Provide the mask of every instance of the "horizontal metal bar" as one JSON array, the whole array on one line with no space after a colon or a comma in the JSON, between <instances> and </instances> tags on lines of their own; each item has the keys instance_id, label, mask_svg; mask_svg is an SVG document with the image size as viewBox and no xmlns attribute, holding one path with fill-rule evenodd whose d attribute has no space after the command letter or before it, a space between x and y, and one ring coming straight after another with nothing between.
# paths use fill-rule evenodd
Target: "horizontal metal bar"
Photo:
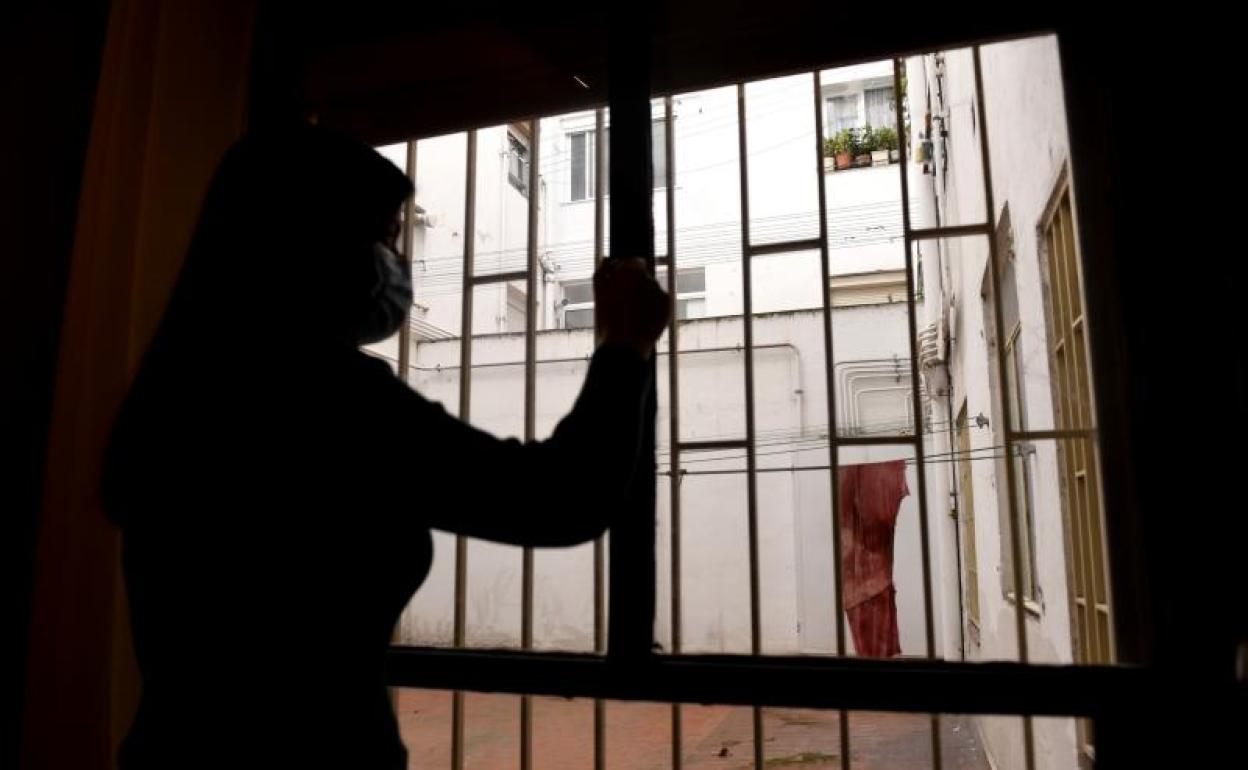
<instances>
[{"instance_id":1,"label":"horizontal metal bar","mask_svg":"<svg viewBox=\"0 0 1248 770\"><path fill-rule=\"evenodd\" d=\"M820 238L807 239L763 244L752 244L747 247L748 256L757 256L798 251L815 250L820 249L823 244Z\"/></svg>"},{"instance_id":2,"label":"horizontal metal bar","mask_svg":"<svg viewBox=\"0 0 1248 770\"><path fill-rule=\"evenodd\" d=\"M897 434L898 435L858 436L840 436L829 439L840 446L870 446L891 445L913 447L919 440L917 436Z\"/></svg>"},{"instance_id":3,"label":"horizontal metal bar","mask_svg":"<svg viewBox=\"0 0 1248 770\"><path fill-rule=\"evenodd\" d=\"M1017 431L1009 430L1006 434L1008 439L1012 441L1028 441L1094 438L1097 432L1093 429L1062 429L1060 430L1031 430Z\"/></svg>"},{"instance_id":4,"label":"horizontal metal bar","mask_svg":"<svg viewBox=\"0 0 1248 770\"><path fill-rule=\"evenodd\" d=\"M706 655L651 656L635 662L612 661L600 655L411 647L392 646L386 668L391 686L640 701L932 713L1025 714L1060 716L1092 715L1134 704L1167 684L1166 692L1193 688L1176 680L1162 682L1162 673L1141 667L1031 665L1005 662L971 663L911 658L890 660L805 656Z\"/></svg>"},{"instance_id":5,"label":"horizontal metal bar","mask_svg":"<svg viewBox=\"0 0 1248 770\"><path fill-rule=\"evenodd\" d=\"M472 276L471 281L473 286L485 285L495 283L518 280L527 280L529 273L525 270L485 275L476 275Z\"/></svg>"},{"instance_id":6,"label":"horizontal metal bar","mask_svg":"<svg viewBox=\"0 0 1248 770\"><path fill-rule=\"evenodd\" d=\"M709 451L727 449L744 449L749 447L747 439L737 439L735 440L717 440L697 441L677 442L677 450L682 452Z\"/></svg>"},{"instance_id":7,"label":"horizontal metal bar","mask_svg":"<svg viewBox=\"0 0 1248 770\"><path fill-rule=\"evenodd\" d=\"M985 223L929 228L921 228L910 231L909 236L910 240L915 241L979 235L987 235L991 233L991 226Z\"/></svg>"}]
</instances>

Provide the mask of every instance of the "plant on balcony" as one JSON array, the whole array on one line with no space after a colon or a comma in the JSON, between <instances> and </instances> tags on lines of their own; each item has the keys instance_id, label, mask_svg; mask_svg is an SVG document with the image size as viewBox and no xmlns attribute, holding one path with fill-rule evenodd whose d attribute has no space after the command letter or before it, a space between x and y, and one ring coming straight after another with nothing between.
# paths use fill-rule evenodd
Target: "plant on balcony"
<instances>
[{"instance_id":1,"label":"plant on balcony","mask_svg":"<svg viewBox=\"0 0 1248 770\"><path fill-rule=\"evenodd\" d=\"M854 157L854 163L855 167L872 165L873 160L872 155L876 148L877 143L874 130L869 123L861 132L858 136L858 145Z\"/></svg>"},{"instance_id":2,"label":"plant on balcony","mask_svg":"<svg viewBox=\"0 0 1248 770\"><path fill-rule=\"evenodd\" d=\"M854 129L843 129L825 141L825 146L835 159L835 169L842 170L849 168L852 163L858 141Z\"/></svg>"},{"instance_id":3,"label":"plant on balcony","mask_svg":"<svg viewBox=\"0 0 1248 770\"><path fill-rule=\"evenodd\" d=\"M877 142L879 150L887 152L887 160L890 162L896 162L899 158L899 140L895 129L886 126L875 131L875 138Z\"/></svg>"}]
</instances>

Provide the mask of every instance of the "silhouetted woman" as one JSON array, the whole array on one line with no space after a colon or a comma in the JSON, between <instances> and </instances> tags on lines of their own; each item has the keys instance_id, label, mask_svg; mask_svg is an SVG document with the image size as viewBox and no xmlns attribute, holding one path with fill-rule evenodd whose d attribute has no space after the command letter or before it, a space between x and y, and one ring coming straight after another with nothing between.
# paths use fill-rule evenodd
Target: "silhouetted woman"
<instances>
[{"instance_id":1,"label":"silhouetted woman","mask_svg":"<svg viewBox=\"0 0 1248 770\"><path fill-rule=\"evenodd\" d=\"M403 768L407 762L386 690L385 654L398 615L428 572L432 556L430 528L517 545L564 546L591 540L609 526L634 470L650 351L667 318L667 298L632 259L596 275L597 307L604 334L576 405L547 441L529 444L497 439L457 420L401 383L386 365L357 348L395 333L411 300L410 273L395 251L400 207L413 188L404 175L370 148L322 129L308 127L243 139L228 152L211 185L187 259L164 317L116 423L105 464L103 504L123 532L123 559L135 647L143 678L142 706L119 755L122 768L213 766ZM557 477L566 499L596 501L583 506L549 505L540 494Z\"/></svg>"}]
</instances>

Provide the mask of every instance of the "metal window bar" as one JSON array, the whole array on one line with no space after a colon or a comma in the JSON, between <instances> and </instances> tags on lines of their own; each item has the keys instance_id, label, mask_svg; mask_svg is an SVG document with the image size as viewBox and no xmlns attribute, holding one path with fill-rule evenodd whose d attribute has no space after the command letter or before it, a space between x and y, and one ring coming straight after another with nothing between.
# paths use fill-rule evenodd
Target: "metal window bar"
<instances>
[{"instance_id":1,"label":"metal window bar","mask_svg":"<svg viewBox=\"0 0 1248 770\"><path fill-rule=\"evenodd\" d=\"M828 236L826 178L823 168L823 147L824 137L822 81L821 71L813 72L813 88L815 131L815 157L818 201L822 312L827 410L829 424L828 439L833 578L834 583L833 598L837 657L845 658L846 652L846 623L843 611L842 566L840 521L839 448L841 441L836 425L837 406L836 381L834 370L834 344L831 289L831 272ZM849 770L851 763L850 734L847 711L841 708L838 719L840 750L840 763L842 770Z\"/></svg>"},{"instance_id":2,"label":"metal window bar","mask_svg":"<svg viewBox=\"0 0 1248 770\"><path fill-rule=\"evenodd\" d=\"M540 120L535 118L530 121L530 161L528 172L526 270L524 391L524 442L533 442L536 437L536 346L537 306L536 302L538 246L537 242L539 207ZM533 548L525 546L522 555L521 648L527 650L532 648L533 624ZM520 770L529 770L532 766L532 695L521 695L520 710Z\"/></svg>"},{"instance_id":3,"label":"metal window bar","mask_svg":"<svg viewBox=\"0 0 1248 770\"><path fill-rule=\"evenodd\" d=\"M458 417L466 422L470 419L473 306L473 267L475 259L475 225L477 138L477 130L470 130L467 134L464 231L471 237L464 237L461 310L460 384ZM466 622L467 539L461 535L456 535L454 589L453 644L457 649L465 646ZM452 743L451 762L452 770L464 770L464 692L456 689L452 697Z\"/></svg>"},{"instance_id":4,"label":"metal window bar","mask_svg":"<svg viewBox=\"0 0 1248 770\"><path fill-rule=\"evenodd\" d=\"M723 665L750 666L747 661L760 657L760 593L759 588L756 448L754 402L751 257L786 250L796 246L818 246L821 253L821 269L823 280L823 310L825 321L825 349L827 365L829 416L831 427L828 440L830 481L832 488L833 546L837 588L834 593L837 615L837 655L843 658L845 653L845 621L841 610L842 598L839 586L841 579L837 486L838 450L840 446L867 445L912 445L919 484L920 528L923 564L927 658L935 659L934 642L930 553L927 512L924 450L921 429L922 407L914 347L916 343L915 330L913 244L918 240L989 233L986 225L971 225L952 228L932 228L916 230L911 227L908 204L908 181L905 162L899 165L902 190L908 317L911 351L910 361L913 408L916 429L912 437L839 437L836 428L836 420L833 354L834 346L831 323L830 270L827 239L827 215L825 182L822 170L821 138L823 133L819 72L813 74L816 128L816 155L819 203L819 240L751 246L748 191L747 130L745 122L745 83L738 83L738 146L740 166L743 258L743 291L744 303L743 330L745 339L746 437L744 441L712 442L678 442L679 424L678 410L674 406L678 391L677 342L677 323L673 313L669 333L669 378L673 402L670 416L673 448L671 455L672 537L672 644L674 653L680 653L680 618L679 479L679 456L681 452L712 448L746 448L750 538L750 563L751 655L733 664L733 656L717 656L726 661ZM523 278L527 284L525 341L525 439L534 439L536 346L536 280L538 195L529 198L529 224L526 271L489 276L474 276L475 243L473 238L465 238L463 252L460 363L459 417L467 421L470 416L472 346L473 286ZM667 246L668 282L674 298L676 272L674 190L674 150L671 97L665 99L667 180L666 202L668 219ZM466 537L456 537L454 631L454 648L465 647L465 616L467 564ZM594 564L594 646L596 654L604 651L606 638L604 583L605 559L603 544L600 540L595 543ZM1092 440L1092 454L1098 453L1095 429L1072 428L1047 431L1006 431L1004 448L1007 456L1015 450L1015 445L1026 440L1053 439ZM477 131L467 132L467 143L464 232L474 232L475 225ZM569 686L543 687L530 686L521 698L521 768L531 767L531 714L530 693L570 691ZM451 763L454 770L462 770L464 759L464 691L453 690ZM627 688L621 690L617 679L611 676L612 687L595 689L595 768L605 765L604 736L605 716L601 696L610 690L617 697L629 697ZM604 258L603 168L607 160L601 152L596 157L594 258L596 263ZM522 647L527 651L532 645L532 552L525 549L522 624ZM1029 713L1043 713L1045 708L1032 708L1025 700L1019 700L1005 713L1024 713L1025 756L1029 767L1034 766L1034 744ZM754 715L755 763L758 768L764 766L761 703L780 703L771 696L751 700ZM1011 547L1017 564L1019 556L1020 540L1014 490L1017 483L1011 463L1006 465L1011 513ZM987 130L979 131L983 166L986 209L990 214L994 207ZM988 237L990 276L994 286L993 299L994 324L1001 326L1001 309L995 298L1000 294L994 239ZM399 366L401 379L408 380L411 332L406 322L400 332ZM1023 606L1016 602L1016 621L1021 669L1026 670L1028 659ZM985 116L980 49L976 46L973 50L977 108L981 116ZM673 767L680 768L680 704L673 701ZM856 676L854 670L824 663L811 666L796 662L796 669L823 670L831 678ZM410 256L413 239L414 201L405 203L404 251ZM941 762L938 714L932 713L932 743L934 764L938 769ZM842 767L849 766L848 727L843 707L840 720L842 737ZM1072 703L1069 708L1049 709L1047 713L1091 713L1091 705ZM437 651L409 647L397 655L396 660L413 659L406 656L427 656ZM415 178L416 142L409 142L407 149L407 172ZM904 111L898 109L897 124L903 158L905 153ZM468 660L495 657L502 661L513 661L504 653L468 653ZM532 162L529 171L530 190L538 189L538 163ZM604 132L603 111L598 109L595 122L596 135L600 140ZM894 85L900 94L901 60L894 60ZM396 684L420 685L410 674L396 677ZM1118 675L1084 669L1089 677ZM1003 351L997 353L999 372L1006 364ZM1015 571L1015 595L1021 595L1019 583L1021 574ZM534 666L541 656L531 656L521 665ZM1009 422L1009 407L1008 403L1002 405L1005 421ZM455 684L468 683L473 677L461 677ZM533 119L533 137L537 137L538 121ZM720 702L744 702L733 698L719 698ZM652 236L640 242L653 245ZM570 661L551 661L557 667ZM654 666L652 662L642 661L642 667ZM599 659L608 668L615 667L607 661ZM516 691L510 687L498 687L503 691ZM879 673L868 667L868 676ZM942 704L941 709L950 710L950 705ZM1100 497L1099 488L1090 492ZM534 162L538 143L534 143ZM1071 672L1074 679L1081 672Z\"/></svg>"},{"instance_id":5,"label":"metal window bar","mask_svg":"<svg viewBox=\"0 0 1248 770\"><path fill-rule=\"evenodd\" d=\"M597 108L595 114L594 236L594 265L596 270L604 258L605 235L604 224L604 176L607 160L602 150L605 131L605 118L603 108ZM605 561L606 556L604 540L601 536L593 544L593 575L594 653L602 654L606 652ZM600 698L594 698L594 770L605 770L606 763L605 744L605 702ZM595 313L595 325L597 338L597 317Z\"/></svg>"},{"instance_id":6,"label":"metal window bar","mask_svg":"<svg viewBox=\"0 0 1248 770\"><path fill-rule=\"evenodd\" d=\"M397 359L398 374L400 381L407 385L409 381L410 347L411 343L411 304L406 309L399 333L399 347ZM401 246L403 258L408 264L410 268L413 257L414 237L415 195L406 197L403 207L402 222L403 226ZM416 180L417 142L410 139L406 144L406 155L405 172L414 187Z\"/></svg>"},{"instance_id":7,"label":"metal window bar","mask_svg":"<svg viewBox=\"0 0 1248 770\"><path fill-rule=\"evenodd\" d=\"M1017 492L1020 481L1017 477L1015 462L1005 462L1008 503L1011 557L1014 565L1013 582L1016 636L1020 663L1028 663L1028 651L1024 602L1021 537L1017 504ZM975 107L978 115L981 161L986 218L991 220L996 211L993 187L987 114L985 104L980 45L972 46L972 52L975 87ZM1012 456L1017 441L1008 429L1013 423L1009 397L1004 388L1008 365L1005 345L996 345L998 382L1003 384L997 395L1005 428L1004 437L1006 456ZM992 287L991 300L994 326L999 338L1005 326L1000 299L1002 287L998 258L997 238L988 236L988 267ZM1030 715L1026 713L1023 718L1024 758L1028 770L1035 766L1033 721Z\"/></svg>"},{"instance_id":8,"label":"metal window bar","mask_svg":"<svg viewBox=\"0 0 1248 770\"><path fill-rule=\"evenodd\" d=\"M935 643L931 570L931 555L927 496L925 451L922 427L923 406L918 369L917 328L915 301L915 270L913 252L914 241L910 210L908 163L898 163L899 171L906 283L906 301L910 359L909 363L911 387L913 429L913 446L918 493L924 611L924 628L927 659L935 659ZM931 716L931 744L934 768L940 770L942 764L940 722L940 715L934 712ZM906 158L905 137L905 109L900 101L895 116L901 158ZM894 92L899 100L903 98L902 75L903 59L893 59Z\"/></svg>"},{"instance_id":9,"label":"metal window bar","mask_svg":"<svg viewBox=\"0 0 1248 770\"><path fill-rule=\"evenodd\" d=\"M682 621L680 580L682 566L680 549L681 517L681 494L680 455L684 448L679 439L678 319L676 311L677 264L675 202L675 169L673 103L670 95L664 98L665 189L667 290L671 302L668 333L668 364L669 390L668 399L670 452L669 456L670 616L671 654L680 655L682 645L681 626ZM681 770L683 766L682 743L683 739L682 708L680 702L671 705L671 764L673 770Z\"/></svg>"},{"instance_id":10,"label":"metal window bar","mask_svg":"<svg viewBox=\"0 0 1248 770\"><path fill-rule=\"evenodd\" d=\"M755 426L752 285L749 204L748 151L744 82L737 82L738 124L738 163L739 169L742 254L743 314L742 323L744 352L745 421L748 534L749 541L750 643L751 655L761 655L759 563L758 545L757 462L755 451ZM752 708L755 770L762 770L764 764L763 753L763 728L761 707L755 703Z\"/></svg>"},{"instance_id":11,"label":"metal window bar","mask_svg":"<svg viewBox=\"0 0 1248 770\"><path fill-rule=\"evenodd\" d=\"M619 257L643 257L652 276L654 271L654 248L650 71L650 41L643 14L633 13L615 21L608 40L609 102L612 124L609 222L612 254ZM614 525L610 533L608 645L607 657L621 667L637 665L652 657L655 611L655 474L637 473L625 502L631 514ZM651 383L644 400L640 468L651 468L654 464L656 392L653 380L654 361L651 357Z\"/></svg>"}]
</instances>

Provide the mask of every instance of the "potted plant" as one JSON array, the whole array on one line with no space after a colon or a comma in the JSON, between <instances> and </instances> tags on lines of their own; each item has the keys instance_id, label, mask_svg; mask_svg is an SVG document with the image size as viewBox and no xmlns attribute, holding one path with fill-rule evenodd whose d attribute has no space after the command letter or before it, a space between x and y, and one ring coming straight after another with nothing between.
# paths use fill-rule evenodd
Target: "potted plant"
<instances>
[{"instance_id":1,"label":"potted plant","mask_svg":"<svg viewBox=\"0 0 1248 770\"><path fill-rule=\"evenodd\" d=\"M875 137L880 151L886 153L886 157L885 162L893 163L899 161L899 142L896 130L890 127L885 127L878 129L875 133Z\"/></svg>"},{"instance_id":2,"label":"potted plant","mask_svg":"<svg viewBox=\"0 0 1248 770\"><path fill-rule=\"evenodd\" d=\"M836 143L833 137L828 137L823 140L822 146L823 162L823 171L827 172L835 170L836 166Z\"/></svg>"},{"instance_id":3,"label":"potted plant","mask_svg":"<svg viewBox=\"0 0 1248 770\"><path fill-rule=\"evenodd\" d=\"M868 125L865 130L864 146L871 156L872 165L887 165L889 161L888 150L884 143L888 131L887 127L875 129Z\"/></svg>"},{"instance_id":4,"label":"potted plant","mask_svg":"<svg viewBox=\"0 0 1248 770\"><path fill-rule=\"evenodd\" d=\"M852 131L855 140L851 149L854 159L854 167L868 167L873 163L871 154L875 147L874 133L871 126L867 125L861 132Z\"/></svg>"},{"instance_id":5,"label":"potted plant","mask_svg":"<svg viewBox=\"0 0 1248 770\"><path fill-rule=\"evenodd\" d=\"M849 168L853 162L854 148L856 143L855 132L851 129L843 129L829 139L831 152L835 160L835 169L842 170Z\"/></svg>"}]
</instances>

